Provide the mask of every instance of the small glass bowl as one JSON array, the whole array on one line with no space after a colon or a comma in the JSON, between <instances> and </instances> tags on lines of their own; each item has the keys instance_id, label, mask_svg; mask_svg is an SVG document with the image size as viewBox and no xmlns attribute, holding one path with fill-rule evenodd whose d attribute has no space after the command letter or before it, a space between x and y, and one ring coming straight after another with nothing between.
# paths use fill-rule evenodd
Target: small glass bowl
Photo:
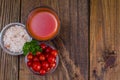
<instances>
[{"instance_id":1,"label":"small glass bowl","mask_svg":"<svg viewBox=\"0 0 120 80\"><path fill-rule=\"evenodd\" d=\"M5 47L4 46L3 37L7 29L9 29L9 28L14 26L15 25L21 26L24 27L25 30L27 29L25 27L26 26L20 23L12 23L8 24L4 27L0 33L0 45L5 52L11 55L20 55L24 53L22 51L18 52L13 52L9 50ZM29 36L31 39L31 40L33 39ZM28 31L26 31L26 32L27 32ZM29 34L28 33L28 35L29 35Z\"/></svg>"},{"instance_id":2,"label":"small glass bowl","mask_svg":"<svg viewBox=\"0 0 120 80\"><path fill-rule=\"evenodd\" d=\"M53 73L56 69L58 65L59 61L59 56L57 54L56 59L56 66L49 71L44 75L40 75L40 73L38 72L33 71L32 68L27 65L28 60L27 57L28 53L25 57L25 61L26 65L32 73L40 76L45 76L45 75ZM46 45L51 47L52 49L56 49L54 47L46 43L45 42ZM42 43L43 43L43 42L42 41Z\"/></svg>"}]
</instances>

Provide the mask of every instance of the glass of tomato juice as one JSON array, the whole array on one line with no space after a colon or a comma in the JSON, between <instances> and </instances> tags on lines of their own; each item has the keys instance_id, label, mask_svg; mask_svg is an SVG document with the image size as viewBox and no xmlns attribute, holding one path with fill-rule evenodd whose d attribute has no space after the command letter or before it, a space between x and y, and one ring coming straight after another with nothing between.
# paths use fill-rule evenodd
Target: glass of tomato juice
<instances>
[{"instance_id":1,"label":"glass of tomato juice","mask_svg":"<svg viewBox=\"0 0 120 80\"><path fill-rule=\"evenodd\" d=\"M46 7L40 7L38 8L37 8L31 11L29 15L28 16L27 22L26 25L28 32L33 38L40 41L44 41L53 39L58 33L60 28L60 22L59 18L55 12L51 9Z\"/></svg>"}]
</instances>

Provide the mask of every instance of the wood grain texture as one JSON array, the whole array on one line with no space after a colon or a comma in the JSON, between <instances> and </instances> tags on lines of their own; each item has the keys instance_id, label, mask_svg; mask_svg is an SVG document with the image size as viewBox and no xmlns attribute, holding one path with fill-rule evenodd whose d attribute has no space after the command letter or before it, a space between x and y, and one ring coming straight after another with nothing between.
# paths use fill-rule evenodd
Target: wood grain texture
<instances>
[{"instance_id":1,"label":"wood grain texture","mask_svg":"<svg viewBox=\"0 0 120 80\"><path fill-rule=\"evenodd\" d=\"M119 60L120 54L120 37L119 38L120 32L120 8L119 10L120 5L120 1L118 0L91 0L90 6L91 4L90 15L90 80L119 80L120 78L120 58ZM100 61L103 57L101 56L106 53L104 53L105 50L114 51L116 52L117 58L115 62L115 66L111 68L109 68L105 71L102 71L102 67L103 68L105 63Z\"/></svg>"},{"instance_id":2,"label":"wood grain texture","mask_svg":"<svg viewBox=\"0 0 120 80\"><path fill-rule=\"evenodd\" d=\"M88 0L0 0L0 29L1 29L7 24L11 22L20 22L24 24L26 24L27 17L31 10L32 10L37 7L43 6L47 6L55 10L55 11L58 15L61 21L61 29L59 35L54 39L50 41L48 41L46 42L56 47L59 51L59 55L60 59L58 67L54 73L45 76L41 76L35 75L29 71L29 70L26 65L24 60L24 56L11 56L7 54L5 54L1 48L0 51L0 80L88 80L88 22L89 17L88 6Z\"/></svg>"},{"instance_id":3,"label":"wood grain texture","mask_svg":"<svg viewBox=\"0 0 120 80\"><path fill-rule=\"evenodd\" d=\"M19 74L19 80L45 80L45 77L42 77L35 75L31 72L30 72L25 63L25 59L24 58L26 57L22 56L20 57L20 61ZM33 1L35 0L21 0L21 23L24 23L25 25L27 18L27 17L31 10L32 10L36 7L40 6L40 1L39 0Z\"/></svg>"},{"instance_id":4,"label":"wood grain texture","mask_svg":"<svg viewBox=\"0 0 120 80\"><path fill-rule=\"evenodd\" d=\"M18 62L18 58L17 56L13 56L6 54L1 48L0 51L0 80L18 80L18 71L19 73L18 68L19 64ZM19 22L20 6L19 8L20 4L20 0L16 0L18 1L14 0L10 1L11 0L0 0L0 30L7 24L13 22Z\"/></svg>"}]
</instances>

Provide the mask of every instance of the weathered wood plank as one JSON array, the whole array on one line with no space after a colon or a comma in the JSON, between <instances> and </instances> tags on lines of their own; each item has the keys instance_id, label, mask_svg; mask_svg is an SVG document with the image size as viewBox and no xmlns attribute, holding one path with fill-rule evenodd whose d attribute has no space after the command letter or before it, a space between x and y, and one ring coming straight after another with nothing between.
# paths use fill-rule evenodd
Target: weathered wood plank
<instances>
[{"instance_id":1,"label":"weathered wood plank","mask_svg":"<svg viewBox=\"0 0 120 80\"><path fill-rule=\"evenodd\" d=\"M120 48L120 36L119 38L120 30L120 26L119 28L120 20L120 8L119 10L120 5L120 1L118 0L91 0L90 23L90 80L119 80L120 70L120 64L119 66L120 60L119 61L120 54L119 56ZM110 58L111 55L108 52L104 52L107 50L111 52L112 51L116 52L117 53L112 55L114 56L118 56L116 58ZM108 57L106 61L103 57L103 55L107 54L108 53ZM114 61L110 61L113 60L114 59ZM106 66L107 64L107 68Z\"/></svg>"},{"instance_id":2,"label":"weathered wood plank","mask_svg":"<svg viewBox=\"0 0 120 80\"><path fill-rule=\"evenodd\" d=\"M45 77L41 77L36 75L31 72L30 72L25 63L25 59L24 58L26 57L22 56L20 58L20 65L19 69L20 67L19 72L19 80L45 80ZM31 10L33 10L35 8L40 6L40 1L39 0L33 1L35 0L21 0L21 22L25 24L26 24L27 17Z\"/></svg>"},{"instance_id":3,"label":"weathered wood plank","mask_svg":"<svg viewBox=\"0 0 120 80\"><path fill-rule=\"evenodd\" d=\"M18 62L18 58L17 56L13 56L6 54L1 48L0 51L0 80L18 80L18 67L19 63ZM19 17L20 9L20 0L10 0L12 1L8 0L0 0L0 29L2 29L5 25L10 23L13 22L19 22L19 19L20 15Z\"/></svg>"},{"instance_id":4,"label":"weathered wood plank","mask_svg":"<svg viewBox=\"0 0 120 80\"><path fill-rule=\"evenodd\" d=\"M74 58L77 58L76 61L79 65L81 70L81 72L83 75L85 79L86 80L88 80L88 76L89 72L88 74L89 68L89 57L88 52L89 46L88 41L89 43L89 0L78 0L77 4L78 8L78 12L77 16L78 14L77 22L78 20L77 25L77 30L76 28L77 32L76 39L77 39L76 44L74 42L75 46L79 46L77 47L76 48L76 55L75 53L76 57Z\"/></svg>"},{"instance_id":5,"label":"weathered wood plank","mask_svg":"<svg viewBox=\"0 0 120 80\"><path fill-rule=\"evenodd\" d=\"M19 61L17 56L14 57L7 54L3 54L5 53L1 50L1 54L0 73L0 80L18 80L19 77L19 80L34 80L32 79L38 80L87 80L88 74L88 11L87 0L83 1L85 0L78 1L80 0L61 0L63 1L55 0L40 0L35 1L31 0L19 0L17 1L1 0L0 5L0 26L1 30L3 26L11 22L21 22L24 24L25 24L27 17L30 11L36 7L42 6L46 6L45 5L53 8L58 14L61 20L61 28L60 33L58 36L58 37L51 41L50 42L58 48L60 52L59 57L60 55L60 61L59 65L57 69L53 74L42 77L35 75L32 74L28 69L25 64L24 60L24 56L19 56L20 60ZM77 46L79 45L80 47ZM84 79L83 78L84 75Z\"/></svg>"}]
</instances>

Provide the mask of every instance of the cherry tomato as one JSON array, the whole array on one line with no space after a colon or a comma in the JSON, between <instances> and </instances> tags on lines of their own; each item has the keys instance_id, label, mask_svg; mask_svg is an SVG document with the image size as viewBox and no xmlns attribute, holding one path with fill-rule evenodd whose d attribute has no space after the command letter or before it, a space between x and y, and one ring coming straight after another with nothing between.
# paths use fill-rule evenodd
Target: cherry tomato
<instances>
[{"instance_id":1,"label":"cherry tomato","mask_svg":"<svg viewBox=\"0 0 120 80\"><path fill-rule=\"evenodd\" d=\"M50 63L50 68L54 68L56 65L55 61L54 63Z\"/></svg>"},{"instance_id":2,"label":"cherry tomato","mask_svg":"<svg viewBox=\"0 0 120 80\"><path fill-rule=\"evenodd\" d=\"M36 54L36 56L40 56L41 52L38 51Z\"/></svg>"},{"instance_id":3,"label":"cherry tomato","mask_svg":"<svg viewBox=\"0 0 120 80\"><path fill-rule=\"evenodd\" d=\"M48 72L49 72L51 68L49 67L45 70Z\"/></svg>"},{"instance_id":4,"label":"cherry tomato","mask_svg":"<svg viewBox=\"0 0 120 80\"><path fill-rule=\"evenodd\" d=\"M44 53L45 57L48 58L49 56L49 54L48 53Z\"/></svg>"},{"instance_id":5,"label":"cherry tomato","mask_svg":"<svg viewBox=\"0 0 120 80\"><path fill-rule=\"evenodd\" d=\"M55 62L56 58L54 56L50 55L48 57L48 62L51 63Z\"/></svg>"},{"instance_id":6,"label":"cherry tomato","mask_svg":"<svg viewBox=\"0 0 120 80\"><path fill-rule=\"evenodd\" d=\"M50 53L52 49L49 47L48 46L45 50L46 53Z\"/></svg>"},{"instance_id":7,"label":"cherry tomato","mask_svg":"<svg viewBox=\"0 0 120 80\"><path fill-rule=\"evenodd\" d=\"M39 61L39 58L36 56L34 56L33 59L33 61Z\"/></svg>"},{"instance_id":8,"label":"cherry tomato","mask_svg":"<svg viewBox=\"0 0 120 80\"><path fill-rule=\"evenodd\" d=\"M39 72L41 68L41 66L40 62L33 62L32 67L33 70L37 72Z\"/></svg>"},{"instance_id":9,"label":"cherry tomato","mask_svg":"<svg viewBox=\"0 0 120 80\"><path fill-rule=\"evenodd\" d=\"M32 61L28 61L27 64L28 67L31 67L32 65Z\"/></svg>"},{"instance_id":10,"label":"cherry tomato","mask_svg":"<svg viewBox=\"0 0 120 80\"><path fill-rule=\"evenodd\" d=\"M33 58L32 52L31 54L30 52L27 56L27 57L28 60L32 60Z\"/></svg>"},{"instance_id":11,"label":"cherry tomato","mask_svg":"<svg viewBox=\"0 0 120 80\"><path fill-rule=\"evenodd\" d=\"M44 61L45 59L45 57L42 53L39 57L40 62L41 61Z\"/></svg>"},{"instance_id":12,"label":"cherry tomato","mask_svg":"<svg viewBox=\"0 0 120 80\"><path fill-rule=\"evenodd\" d=\"M40 46L44 51L46 47L46 44L42 43L41 42Z\"/></svg>"},{"instance_id":13,"label":"cherry tomato","mask_svg":"<svg viewBox=\"0 0 120 80\"><path fill-rule=\"evenodd\" d=\"M47 61L43 61L42 64L42 68L46 70L49 66L49 63Z\"/></svg>"},{"instance_id":14,"label":"cherry tomato","mask_svg":"<svg viewBox=\"0 0 120 80\"><path fill-rule=\"evenodd\" d=\"M43 69L42 69L39 71L40 75L45 75L46 73L47 72Z\"/></svg>"},{"instance_id":15,"label":"cherry tomato","mask_svg":"<svg viewBox=\"0 0 120 80\"><path fill-rule=\"evenodd\" d=\"M56 57L58 53L57 50L52 50L51 53L54 57Z\"/></svg>"},{"instance_id":16,"label":"cherry tomato","mask_svg":"<svg viewBox=\"0 0 120 80\"><path fill-rule=\"evenodd\" d=\"M54 62L56 63L56 58Z\"/></svg>"}]
</instances>

